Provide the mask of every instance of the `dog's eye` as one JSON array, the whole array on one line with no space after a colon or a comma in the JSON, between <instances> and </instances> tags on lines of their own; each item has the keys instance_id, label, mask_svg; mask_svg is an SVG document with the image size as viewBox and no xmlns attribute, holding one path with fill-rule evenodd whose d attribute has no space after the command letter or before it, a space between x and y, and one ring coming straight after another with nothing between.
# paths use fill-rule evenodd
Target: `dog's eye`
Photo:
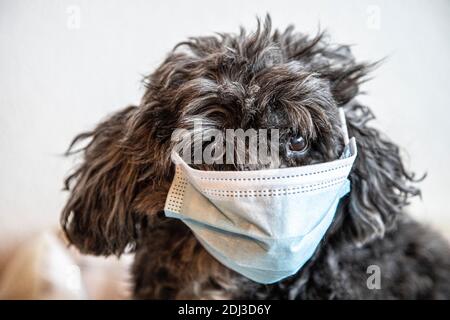
<instances>
[{"instance_id":1,"label":"dog's eye","mask_svg":"<svg viewBox=\"0 0 450 320\"><path fill-rule=\"evenodd\" d=\"M302 136L298 135L299 136L292 136L289 141L288 146L289 150L294 153L300 155L300 154L304 154L308 149L309 145L306 139L305 140Z\"/></svg>"}]
</instances>

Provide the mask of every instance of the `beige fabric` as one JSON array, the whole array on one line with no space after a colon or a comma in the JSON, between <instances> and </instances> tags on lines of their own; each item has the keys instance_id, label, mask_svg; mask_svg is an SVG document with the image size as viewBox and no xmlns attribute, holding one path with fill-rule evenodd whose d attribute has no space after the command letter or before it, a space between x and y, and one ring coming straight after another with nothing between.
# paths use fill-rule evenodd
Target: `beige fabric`
<instances>
[{"instance_id":1,"label":"beige fabric","mask_svg":"<svg viewBox=\"0 0 450 320\"><path fill-rule=\"evenodd\" d=\"M125 299L129 297L128 272L131 257L125 255L122 259L110 258L104 258L81 255L74 248L69 249L62 239L53 232L43 232L31 238L16 248L4 267L0 277L0 299Z\"/></svg>"}]
</instances>

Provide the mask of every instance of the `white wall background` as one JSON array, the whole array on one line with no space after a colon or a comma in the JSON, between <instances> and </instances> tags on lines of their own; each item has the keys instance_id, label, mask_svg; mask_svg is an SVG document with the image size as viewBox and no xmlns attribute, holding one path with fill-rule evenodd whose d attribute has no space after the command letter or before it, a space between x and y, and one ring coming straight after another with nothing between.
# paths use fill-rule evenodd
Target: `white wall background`
<instances>
[{"instance_id":1,"label":"white wall background","mask_svg":"<svg viewBox=\"0 0 450 320\"><path fill-rule=\"evenodd\" d=\"M404 147L408 165L418 172L428 172L428 178L422 183L423 199L414 201L411 211L417 218L432 224L450 236L449 184L450 180L449 117L450 83L450 2L445 0L423 1L298 1L262 0L246 1L120 1L92 0L88 1L66 0L0 0L0 248L33 230L58 223L58 217L66 196L61 190L63 178L74 164L61 156L74 134L92 127L106 115L128 104L138 102L142 93L141 78L155 68L174 45L188 36L210 34L216 31L237 32L240 24L252 28L255 24L255 16L270 12L275 26L284 27L293 22L299 30L314 33L319 24L330 32L336 42L354 44L354 52L361 60L376 60L389 55L388 61L376 72L376 78L363 87L369 94L361 100L372 107L378 118L378 125L395 141Z\"/></svg>"}]
</instances>

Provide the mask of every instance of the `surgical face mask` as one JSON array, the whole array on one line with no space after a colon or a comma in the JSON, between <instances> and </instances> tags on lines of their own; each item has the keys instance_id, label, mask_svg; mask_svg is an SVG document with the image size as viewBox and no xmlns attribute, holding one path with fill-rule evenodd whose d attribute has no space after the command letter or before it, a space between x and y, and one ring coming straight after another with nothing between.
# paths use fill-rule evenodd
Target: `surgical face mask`
<instances>
[{"instance_id":1,"label":"surgical face mask","mask_svg":"<svg viewBox=\"0 0 450 320\"><path fill-rule=\"evenodd\" d=\"M355 139L348 139L343 110L340 111L345 146L342 156L334 161L299 167L250 171L203 171L194 169L187 165L178 154L174 153L171 157L176 165L176 173L167 197L164 210L166 216L179 219L185 223L208 252L224 265L254 281L265 284L273 283L294 274L310 259L332 222L340 199L350 191L350 183L347 178L356 156L356 146Z\"/></svg>"}]
</instances>

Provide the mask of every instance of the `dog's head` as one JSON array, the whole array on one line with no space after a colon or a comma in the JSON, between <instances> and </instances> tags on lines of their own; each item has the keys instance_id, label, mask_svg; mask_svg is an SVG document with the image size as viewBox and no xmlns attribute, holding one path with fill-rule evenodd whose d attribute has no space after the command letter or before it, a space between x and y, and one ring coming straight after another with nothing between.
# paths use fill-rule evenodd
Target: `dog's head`
<instances>
[{"instance_id":1,"label":"dog's head","mask_svg":"<svg viewBox=\"0 0 450 320\"><path fill-rule=\"evenodd\" d=\"M370 110L355 101L361 83L374 64L357 63L347 46L330 45L322 34L312 38L294 31L292 27L281 33L271 30L270 19L266 19L265 24L249 35L243 29L238 35L222 34L217 36L193 38L176 46L159 68L146 79L146 92L139 107L129 107L113 115L90 132L79 135L71 146L89 138L87 145L82 148L84 162L65 182L70 195L62 214L62 224L70 241L84 252L99 254L120 254L128 248L132 250L145 227L160 223L165 200L174 172L170 156L174 144L171 138L175 128L191 129L195 120L201 120L204 130L217 129L280 129L279 161L268 166L289 167L334 160L341 154L343 143L337 107L345 106L350 137L356 137L359 153L350 176L353 191L342 201L332 232L340 232L356 244L362 244L384 234L385 230L391 227L410 197L420 192L409 183L414 179L404 169L397 146L387 140L375 129L366 125L373 117ZM209 170L235 170L264 169L264 165L210 165L203 168Z\"/></svg>"}]
</instances>

